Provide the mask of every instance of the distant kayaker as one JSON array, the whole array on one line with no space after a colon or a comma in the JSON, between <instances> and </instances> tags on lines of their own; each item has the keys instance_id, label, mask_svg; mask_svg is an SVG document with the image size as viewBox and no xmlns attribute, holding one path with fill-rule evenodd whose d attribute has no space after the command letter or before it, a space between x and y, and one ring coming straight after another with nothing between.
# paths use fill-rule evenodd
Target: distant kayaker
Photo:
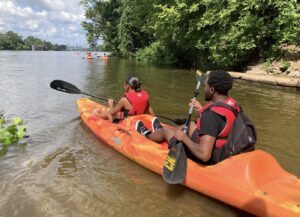
<instances>
[{"instance_id":1,"label":"distant kayaker","mask_svg":"<svg viewBox=\"0 0 300 217\"><path fill-rule=\"evenodd\" d=\"M108 99L109 109L107 112L102 113L96 109L93 113L104 119L107 119L113 122L113 120L118 119L122 120L129 116L143 114L147 113L154 116L154 112L150 105L148 93L144 90L141 89L141 83L138 77L131 76L126 79L124 83L124 87L125 91L124 95L119 101L115 107L113 105L115 100L111 99Z\"/></svg>"},{"instance_id":2,"label":"distant kayaker","mask_svg":"<svg viewBox=\"0 0 300 217\"><path fill-rule=\"evenodd\" d=\"M231 106L234 109L239 110L234 99L228 97L228 93L233 85L233 80L228 72L221 70L211 71L206 79L204 89L205 101L212 101L204 107L196 100L189 105L193 104L193 108L199 113L199 117L196 123L192 121L189 127L189 135L185 134L182 130L182 126L175 129L165 128L162 127L158 119L155 116L152 121L152 132L144 126L143 121L137 121L135 126L137 131L143 135L156 142L162 142L167 140L169 144L169 148L175 145L177 141L181 141L185 144L185 148L187 155L187 157L197 162L204 164L215 164L230 156L224 156L223 149L225 147L227 142L227 138L233 125L235 117L234 113L230 109L220 106L216 106L216 102L221 102Z\"/></svg>"},{"instance_id":3,"label":"distant kayaker","mask_svg":"<svg viewBox=\"0 0 300 217\"><path fill-rule=\"evenodd\" d=\"M102 60L107 60L108 57L105 52L102 57Z\"/></svg>"},{"instance_id":4,"label":"distant kayaker","mask_svg":"<svg viewBox=\"0 0 300 217\"><path fill-rule=\"evenodd\" d=\"M87 59L92 59L93 58L91 52L87 52Z\"/></svg>"}]
</instances>

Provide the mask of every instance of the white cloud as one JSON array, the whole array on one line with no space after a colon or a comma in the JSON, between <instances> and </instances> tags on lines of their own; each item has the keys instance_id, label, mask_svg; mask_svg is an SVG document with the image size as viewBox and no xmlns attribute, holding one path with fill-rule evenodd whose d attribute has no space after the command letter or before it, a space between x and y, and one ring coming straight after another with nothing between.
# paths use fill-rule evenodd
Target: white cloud
<instances>
[{"instance_id":1,"label":"white cloud","mask_svg":"<svg viewBox=\"0 0 300 217\"><path fill-rule=\"evenodd\" d=\"M15 5L13 2L9 1L3 1L5 2L0 2L0 12L5 13L3 14L14 16L27 17L32 15L33 13L32 9L30 7L26 7L22 8Z\"/></svg>"},{"instance_id":2,"label":"white cloud","mask_svg":"<svg viewBox=\"0 0 300 217\"><path fill-rule=\"evenodd\" d=\"M84 30L80 24L84 18L84 13L83 9L79 4L79 0L6 0L0 0L0 32L12 31L16 32L24 38L28 36L33 36L54 43L61 44L80 45L87 46Z\"/></svg>"},{"instance_id":3,"label":"white cloud","mask_svg":"<svg viewBox=\"0 0 300 217\"><path fill-rule=\"evenodd\" d=\"M50 8L56 11L60 11L65 9L65 3L63 1L59 0L45 0L45 2L49 7Z\"/></svg>"},{"instance_id":4,"label":"white cloud","mask_svg":"<svg viewBox=\"0 0 300 217\"><path fill-rule=\"evenodd\" d=\"M69 13L65 11L61 11L63 12L59 12L58 15L60 18L61 19L66 21L75 22L80 22L80 19L81 17L75 14Z\"/></svg>"},{"instance_id":5,"label":"white cloud","mask_svg":"<svg viewBox=\"0 0 300 217\"><path fill-rule=\"evenodd\" d=\"M54 35L57 31L58 30L54 27L53 27L49 29L48 29L46 33L46 35Z\"/></svg>"},{"instance_id":6,"label":"white cloud","mask_svg":"<svg viewBox=\"0 0 300 217\"><path fill-rule=\"evenodd\" d=\"M47 17L49 13L47 11L43 10L42 12L37 12L36 15L39 16L43 17Z\"/></svg>"},{"instance_id":7,"label":"white cloud","mask_svg":"<svg viewBox=\"0 0 300 217\"><path fill-rule=\"evenodd\" d=\"M26 22L25 20L25 25L31 30L35 30L39 28L39 21L37 20L27 20Z\"/></svg>"},{"instance_id":8,"label":"white cloud","mask_svg":"<svg viewBox=\"0 0 300 217\"><path fill-rule=\"evenodd\" d=\"M78 31L78 26L74 25L69 25L68 28L71 32Z\"/></svg>"}]
</instances>

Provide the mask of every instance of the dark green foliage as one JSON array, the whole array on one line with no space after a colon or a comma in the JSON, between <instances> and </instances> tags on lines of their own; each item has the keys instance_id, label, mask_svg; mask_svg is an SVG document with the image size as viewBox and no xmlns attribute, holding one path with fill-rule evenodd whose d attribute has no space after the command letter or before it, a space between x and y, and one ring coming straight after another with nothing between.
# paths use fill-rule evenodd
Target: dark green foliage
<instances>
[{"instance_id":1,"label":"dark green foliage","mask_svg":"<svg viewBox=\"0 0 300 217\"><path fill-rule=\"evenodd\" d=\"M87 32L87 39L91 46L95 46L98 40L100 39L104 41L106 45L106 47L110 49L112 53L117 54L119 53L118 32L118 25L120 20L120 16L119 12L120 8L120 1L118 0L103 1L91 0L83 0L82 3L84 6L86 11L85 15L87 19L81 24Z\"/></svg>"},{"instance_id":2,"label":"dark green foliage","mask_svg":"<svg viewBox=\"0 0 300 217\"><path fill-rule=\"evenodd\" d=\"M158 65L165 64L174 64L174 59L176 58L172 55L174 54L166 48L159 42L154 42L149 46L139 50L136 53L136 59L139 61L143 61L154 64Z\"/></svg>"},{"instance_id":3,"label":"dark green foliage","mask_svg":"<svg viewBox=\"0 0 300 217\"><path fill-rule=\"evenodd\" d=\"M1 34L0 39L0 47L1 49L14 50L21 50L22 42L22 38L18 34L11 31L9 31L4 34L0 33Z\"/></svg>"},{"instance_id":4,"label":"dark green foliage","mask_svg":"<svg viewBox=\"0 0 300 217\"><path fill-rule=\"evenodd\" d=\"M66 46L65 45L61 45L53 44L49 42L30 36L29 36L24 40L22 40L22 37L18 35L18 34L11 31L9 31L5 33L0 33L0 50L32 50L31 46L34 45L35 49L38 50L46 50L44 51L51 50L66 50Z\"/></svg>"},{"instance_id":5,"label":"dark green foliage","mask_svg":"<svg viewBox=\"0 0 300 217\"><path fill-rule=\"evenodd\" d=\"M113 52L125 57L134 57L138 59L160 64L163 61L189 67L200 67L205 69L242 67L248 63L263 58L270 58L278 54L279 47L282 43L300 45L300 22L299 5L296 0L223 0L219 1L211 0L167 0L163 1L153 0L113 0L107 1L85 0L86 16L88 20L82 24L88 32L89 43L101 38L111 46Z\"/></svg>"}]
</instances>

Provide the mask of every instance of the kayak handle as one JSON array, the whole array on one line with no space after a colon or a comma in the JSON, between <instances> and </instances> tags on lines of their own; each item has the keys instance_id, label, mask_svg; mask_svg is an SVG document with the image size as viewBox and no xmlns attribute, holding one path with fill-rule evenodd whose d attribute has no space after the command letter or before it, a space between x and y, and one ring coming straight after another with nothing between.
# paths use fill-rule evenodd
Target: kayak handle
<instances>
[{"instance_id":1,"label":"kayak handle","mask_svg":"<svg viewBox=\"0 0 300 217\"><path fill-rule=\"evenodd\" d=\"M132 136L131 135L127 130L120 128L119 128L116 130L124 133L128 135L128 136Z\"/></svg>"}]
</instances>

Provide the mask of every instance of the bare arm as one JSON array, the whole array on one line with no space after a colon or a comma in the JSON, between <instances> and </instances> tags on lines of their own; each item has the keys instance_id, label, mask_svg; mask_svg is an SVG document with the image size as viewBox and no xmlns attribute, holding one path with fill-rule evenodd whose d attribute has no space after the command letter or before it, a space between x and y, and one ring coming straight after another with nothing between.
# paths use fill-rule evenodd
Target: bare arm
<instances>
[{"instance_id":1,"label":"bare arm","mask_svg":"<svg viewBox=\"0 0 300 217\"><path fill-rule=\"evenodd\" d=\"M119 100L119 101L117 105L114 107L113 108L110 104L110 114L113 115L114 115L120 111L124 108L125 108L125 106L127 99L123 97Z\"/></svg>"},{"instance_id":2,"label":"bare arm","mask_svg":"<svg viewBox=\"0 0 300 217\"><path fill-rule=\"evenodd\" d=\"M151 104L148 104L147 109L147 113L153 116L155 116L155 114L151 106L149 105Z\"/></svg>"},{"instance_id":3,"label":"bare arm","mask_svg":"<svg viewBox=\"0 0 300 217\"><path fill-rule=\"evenodd\" d=\"M216 139L215 137L209 135L205 135L201 136L201 138L200 143L196 143L190 139L187 134L186 134L180 129L176 129L176 135L177 140L181 141L186 144L186 145L189 149L196 157L205 162L207 162L211 157L213 149Z\"/></svg>"}]
</instances>

